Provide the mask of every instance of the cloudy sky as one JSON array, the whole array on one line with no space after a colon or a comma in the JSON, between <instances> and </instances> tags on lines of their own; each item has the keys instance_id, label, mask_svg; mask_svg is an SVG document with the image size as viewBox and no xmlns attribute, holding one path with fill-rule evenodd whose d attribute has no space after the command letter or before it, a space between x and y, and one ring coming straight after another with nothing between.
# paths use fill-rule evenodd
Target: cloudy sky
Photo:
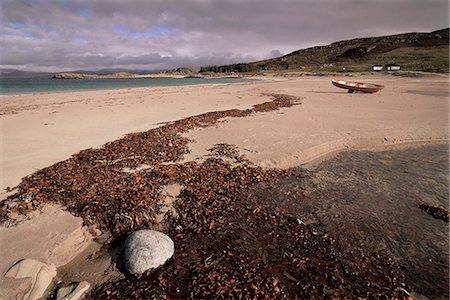
<instances>
[{"instance_id":1,"label":"cloudy sky","mask_svg":"<svg viewBox=\"0 0 450 300\"><path fill-rule=\"evenodd\" d=\"M198 66L252 61L277 56L310 46L323 45L339 40L416 31L426 32L449 27L448 0L145 0L0 0L1 9L0 44L0 67L39 71L92 70L114 67L151 70L187 66Z\"/></svg>"}]
</instances>

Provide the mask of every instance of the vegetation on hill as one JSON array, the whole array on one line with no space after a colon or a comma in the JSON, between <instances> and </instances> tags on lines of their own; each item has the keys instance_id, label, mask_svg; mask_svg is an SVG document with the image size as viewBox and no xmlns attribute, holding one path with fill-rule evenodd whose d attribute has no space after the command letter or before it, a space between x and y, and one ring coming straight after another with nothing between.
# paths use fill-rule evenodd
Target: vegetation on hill
<instances>
[{"instance_id":1,"label":"vegetation on hill","mask_svg":"<svg viewBox=\"0 0 450 300\"><path fill-rule=\"evenodd\" d=\"M361 38L337 42L324 46L319 46L298 50L281 57L249 63L242 63L219 66L207 66L200 69L200 73L215 72L223 72L230 73L234 72L295 71L328 71L332 72L353 71L371 71L373 65L384 65L395 64L400 65L402 70L412 71L449 72L449 28L427 33L408 33L388 36Z\"/></svg>"}]
</instances>

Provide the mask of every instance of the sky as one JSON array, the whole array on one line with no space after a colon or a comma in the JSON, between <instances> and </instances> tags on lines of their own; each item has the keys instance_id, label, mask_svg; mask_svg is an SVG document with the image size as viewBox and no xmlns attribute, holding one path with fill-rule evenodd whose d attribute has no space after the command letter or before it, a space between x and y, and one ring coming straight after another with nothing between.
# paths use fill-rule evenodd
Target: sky
<instances>
[{"instance_id":1,"label":"sky","mask_svg":"<svg viewBox=\"0 0 450 300\"><path fill-rule=\"evenodd\" d=\"M0 68L9 68L32 71L98 70L105 68L118 68L146 70L157 70L188 66L193 67L255 61L280 56L296 50L319 45L326 45L339 40L411 32L428 32L449 27L449 0L145 0L0 0Z\"/></svg>"}]
</instances>

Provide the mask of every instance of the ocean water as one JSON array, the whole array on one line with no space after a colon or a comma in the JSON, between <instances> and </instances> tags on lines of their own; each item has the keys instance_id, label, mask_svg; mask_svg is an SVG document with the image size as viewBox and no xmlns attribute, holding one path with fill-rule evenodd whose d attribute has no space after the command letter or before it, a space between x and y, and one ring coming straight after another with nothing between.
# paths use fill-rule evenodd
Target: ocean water
<instances>
[{"instance_id":1,"label":"ocean water","mask_svg":"<svg viewBox=\"0 0 450 300\"><path fill-rule=\"evenodd\" d=\"M59 92L90 90L103 90L144 87L175 86L206 84L219 84L245 82L251 82L255 79L235 78L139 78L91 79L69 79L59 80L47 78L0 78L0 95L12 95L36 93Z\"/></svg>"}]
</instances>

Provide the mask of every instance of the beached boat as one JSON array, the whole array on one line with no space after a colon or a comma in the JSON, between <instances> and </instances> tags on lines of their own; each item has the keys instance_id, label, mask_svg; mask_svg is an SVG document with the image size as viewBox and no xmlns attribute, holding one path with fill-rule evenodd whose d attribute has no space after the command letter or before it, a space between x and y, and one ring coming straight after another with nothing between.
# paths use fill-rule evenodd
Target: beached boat
<instances>
[{"instance_id":1,"label":"beached boat","mask_svg":"<svg viewBox=\"0 0 450 300\"><path fill-rule=\"evenodd\" d=\"M375 84L346 81L332 79L332 83L334 86L348 90L348 93L352 93L356 91L358 91L366 93L373 93L379 91L384 88L384 86Z\"/></svg>"}]
</instances>

